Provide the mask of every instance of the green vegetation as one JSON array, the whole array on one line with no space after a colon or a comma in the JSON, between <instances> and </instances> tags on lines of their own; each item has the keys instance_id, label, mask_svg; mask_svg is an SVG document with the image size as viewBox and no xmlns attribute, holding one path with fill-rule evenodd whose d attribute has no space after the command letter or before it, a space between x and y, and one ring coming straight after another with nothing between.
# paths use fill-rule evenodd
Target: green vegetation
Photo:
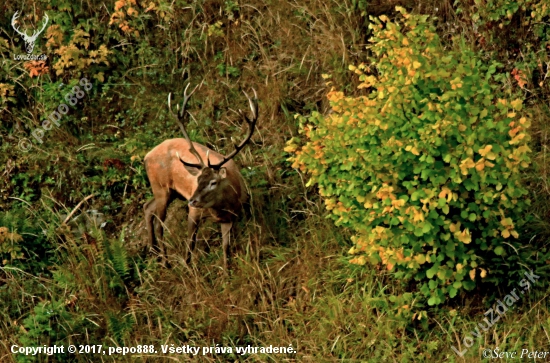
<instances>
[{"instance_id":1,"label":"green vegetation","mask_svg":"<svg viewBox=\"0 0 550 363\"><path fill-rule=\"evenodd\" d=\"M297 151L292 141L287 149L296 153L294 166L311 174L311 181L319 185L319 191L336 224L350 228L357 233L351 253L361 255L350 262L364 265L367 259L376 265L382 263L396 277L421 281L418 287L430 306L444 302L447 295L453 299L460 289L473 290L476 275L497 283L512 271L492 262L498 256L534 267L533 249L522 249L518 231L524 226L530 201L521 177L530 164L527 129L530 123L522 114L522 101L504 93L495 78L498 62L487 65L462 41L453 49L445 50L427 17L410 15L400 8L405 20L403 24L390 22L386 16L374 19L371 49L376 58L351 69L360 75L360 88L375 88L367 97L345 98L341 92L330 92L329 97L334 113L327 117L315 112L309 119L302 119L301 129L309 142Z\"/></svg>"},{"instance_id":2,"label":"green vegetation","mask_svg":"<svg viewBox=\"0 0 550 363\"><path fill-rule=\"evenodd\" d=\"M70 2L66 0L5 1L0 19L0 128L1 138L0 219L0 362L188 361L189 355L161 353L161 346L293 347L297 354L207 354L196 361L320 361L479 362L485 347L502 351L541 350L549 345L548 283L550 194L547 181L550 166L546 152L550 127L550 45L549 8L544 0L506 1L372 1L195 1L135 0ZM239 223L229 275L223 273L219 226L210 222L199 230L199 255L194 266L184 264L186 202L177 201L169 208L166 229L170 268L140 254L147 240L141 206L152 196L142 161L147 152L163 140L182 136L166 110L169 91L182 98L184 84L203 83L188 104L193 117L188 129L191 138L225 154L242 134L240 117L230 110L247 105L241 90L257 89L260 102L259 130L237 159L251 192L252 212ZM12 345L35 347L56 345L155 346L157 353L105 356L90 353L26 356L10 352ZM487 310L518 286L527 269L541 277L497 323L468 344ZM13 56L26 54L25 42L10 25L17 10L19 30L31 34L49 14L47 29L35 40L34 55L47 54L48 60L16 61ZM63 223L88 210L97 210L103 221L85 219L79 224Z\"/></svg>"}]
</instances>

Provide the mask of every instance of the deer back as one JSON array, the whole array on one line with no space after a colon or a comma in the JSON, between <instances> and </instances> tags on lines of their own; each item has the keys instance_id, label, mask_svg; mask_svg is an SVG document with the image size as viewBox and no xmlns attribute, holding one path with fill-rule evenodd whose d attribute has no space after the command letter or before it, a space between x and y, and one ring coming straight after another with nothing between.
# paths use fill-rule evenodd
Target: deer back
<instances>
[{"instance_id":1,"label":"deer back","mask_svg":"<svg viewBox=\"0 0 550 363\"><path fill-rule=\"evenodd\" d=\"M198 175L194 175L182 164L181 159L193 163L197 161L196 157L190 150L189 142L183 138L172 139L166 140L154 148L146 155L144 160L147 173L154 194L160 193L164 190L170 189L175 191L188 200L195 194L198 186ZM237 211L247 199L247 194L245 184L238 167L232 159L224 163L226 184L229 186L221 196L223 207L233 211ZM223 160L224 156L200 144L193 142L194 148L203 160L209 160L213 163L217 163Z\"/></svg>"}]
</instances>

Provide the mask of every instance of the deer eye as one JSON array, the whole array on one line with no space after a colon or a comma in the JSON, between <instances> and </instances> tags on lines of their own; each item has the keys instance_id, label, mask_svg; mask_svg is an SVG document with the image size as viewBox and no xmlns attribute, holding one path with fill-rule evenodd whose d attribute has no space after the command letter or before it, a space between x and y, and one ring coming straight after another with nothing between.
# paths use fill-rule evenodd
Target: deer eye
<instances>
[{"instance_id":1,"label":"deer eye","mask_svg":"<svg viewBox=\"0 0 550 363\"><path fill-rule=\"evenodd\" d=\"M212 186L212 187L217 185L217 181L215 180L214 180L210 182L210 186Z\"/></svg>"}]
</instances>

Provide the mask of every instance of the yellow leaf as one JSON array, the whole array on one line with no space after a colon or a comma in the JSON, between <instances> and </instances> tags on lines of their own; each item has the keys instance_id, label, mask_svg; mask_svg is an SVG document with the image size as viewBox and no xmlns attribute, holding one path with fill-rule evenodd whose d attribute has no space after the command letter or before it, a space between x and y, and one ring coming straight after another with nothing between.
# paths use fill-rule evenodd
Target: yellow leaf
<instances>
[{"instance_id":1,"label":"yellow leaf","mask_svg":"<svg viewBox=\"0 0 550 363\"><path fill-rule=\"evenodd\" d=\"M291 153L295 151L298 147L298 146L294 144L289 144L291 145L287 145L283 150L286 152Z\"/></svg>"},{"instance_id":2,"label":"yellow leaf","mask_svg":"<svg viewBox=\"0 0 550 363\"><path fill-rule=\"evenodd\" d=\"M440 198L445 198L447 195L447 202L450 202L452 199L452 193L450 189L448 187L444 186L438 196Z\"/></svg>"},{"instance_id":3,"label":"yellow leaf","mask_svg":"<svg viewBox=\"0 0 550 363\"><path fill-rule=\"evenodd\" d=\"M92 77L96 79L100 82L104 82L104 74L103 72L99 72L97 73Z\"/></svg>"},{"instance_id":4,"label":"yellow leaf","mask_svg":"<svg viewBox=\"0 0 550 363\"><path fill-rule=\"evenodd\" d=\"M413 64L413 68L416 69L420 68L422 64L420 62L414 61Z\"/></svg>"},{"instance_id":5,"label":"yellow leaf","mask_svg":"<svg viewBox=\"0 0 550 363\"><path fill-rule=\"evenodd\" d=\"M119 10L126 5L125 1L121 0L116 2L115 3L115 8L114 6L115 11L118 11Z\"/></svg>"},{"instance_id":6,"label":"yellow leaf","mask_svg":"<svg viewBox=\"0 0 550 363\"><path fill-rule=\"evenodd\" d=\"M422 254L420 255L415 256L415 259L417 263L421 265L425 263L426 261L425 255Z\"/></svg>"},{"instance_id":7,"label":"yellow leaf","mask_svg":"<svg viewBox=\"0 0 550 363\"><path fill-rule=\"evenodd\" d=\"M467 175L468 173L468 169L475 167L475 165L474 161L470 158L463 160L460 165L461 172L463 175Z\"/></svg>"},{"instance_id":8,"label":"yellow leaf","mask_svg":"<svg viewBox=\"0 0 550 363\"><path fill-rule=\"evenodd\" d=\"M480 269L481 272L480 273L481 278L485 278L487 274L487 271L485 269L481 268Z\"/></svg>"},{"instance_id":9,"label":"yellow leaf","mask_svg":"<svg viewBox=\"0 0 550 363\"><path fill-rule=\"evenodd\" d=\"M414 208L413 213L414 211L413 222L420 221L424 221L424 214L420 211Z\"/></svg>"},{"instance_id":10,"label":"yellow leaf","mask_svg":"<svg viewBox=\"0 0 550 363\"><path fill-rule=\"evenodd\" d=\"M510 103L513 109L517 111L521 111L522 107L522 100L520 99L516 99Z\"/></svg>"},{"instance_id":11,"label":"yellow leaf","mask_svg":"<svg viewBox=\"0 0 550 363\"><path fill-rule=\"evenodd\" d=\"M480 160L481 161L477 163L475 167L477 171L482 171L484 169L485 165L485 163Z\"/></svg>"},{"instance_id":12,"label":"yellow leaf","mask_svg":"<svg viewBox=\"0 0 550 363\"><path fill-rule=\"evenodd\" d=\"M468 228L465 229L465 230L459 233L455 234L455 238L456 236L458 240L465 244L467 244L471 243L471 236Z\"/></svg>"},{"instance_id":13,"label":"yellow leaf","mask_svg":"<svg viewBox=\"0 0 550 363\"><path fill-rule=\"evenodd\" d=\"M365 265L367 261L364 255L359 256L350 260L350 263L360 265Z\"/></svg>"},{"instance_id":14,"label":"yellow leaf","mask_svg":"<svg viewBox=\"0 0 550 363\"><path fill-rule=\"evenodd\" d=\"M402 252L403 251L397 251L396 254L396 258L398 262L402 262L404 260L404 256Z\"/></svg>"},{"instance_id":15,"label":"yellow leaf","mask_svg":"<svg viewBox=\"0 0 550 363\"><path fill-rule=\"evenodd\" d=\"M479 154L484 157L491 151L492 147L492 145L487 145L483 148L480 148L478 151Z\"/></svg>"},{"instance_id":16,"label":"yellow leaf","mask_svg":"<svg viewBox=\"0 0 550 363\"><path fill-rule=\"evenodd\" d=\"M510 235L510 234L509 230L506 229L502 231L501 234L504 238L508 238Z\"/></svg>"},{"instance_id":17,"label":"yellow leaf","mask_svg":"<svg viewBox=\"0 0 550 363\"><path fill-rule=\"evenodd\" d=\"M405 205L405 201L402 199L395 199L397 200L393 200L391 203L393 207L401 207Z\"/></svg>"},{"instance_id":18,"label":"yellow leaf","mask_svg":"<svg viewBox=\"0 0 550 363\"><path fill-rule=\"evenodd\" d=\"M510 145L516 144L523 139L526 135L527 134L521 133L519 134L511 140L509 142Z\"/></svg>"},{"instance_id":19,"label":"yellow leaf","mask_svg":"<svg viewBox=\"0 0 550 363\"><path fill-rule=\"evenodd\" d=\"M475 275L476 275L475 269L471 269L473 270L470 270L469 275L472 281L473 280L475 279Z\"/></svg>"},{"instance_id":20,"label":"yellow leaf","mask_svg":"<svg viewBox=\"0 0 550 363\"><path fill-rule=\"evenodd\" d=\"M449 228L452 233L453 233L458 230L459 226L460 226L460 222L456 223L458 224L451 223Z\"/></svg>"}]
</instances>

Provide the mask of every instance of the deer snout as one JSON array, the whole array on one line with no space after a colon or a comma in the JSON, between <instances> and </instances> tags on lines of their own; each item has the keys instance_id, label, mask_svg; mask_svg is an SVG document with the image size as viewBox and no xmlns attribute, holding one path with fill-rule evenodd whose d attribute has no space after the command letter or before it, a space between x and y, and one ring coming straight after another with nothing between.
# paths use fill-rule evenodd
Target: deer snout
<instances>
[{"instance_id":1,"label":"deer snout","mask_svg":"<svg viewBox=\"0 0 550 363\"><path fill-rule=\"evenodd\" d=\"M198 198L191 198L189 201L189 206L196 208L197 208L201 207L199 206L200 202L199 202Z\"/></svg>"}]
</instances>

